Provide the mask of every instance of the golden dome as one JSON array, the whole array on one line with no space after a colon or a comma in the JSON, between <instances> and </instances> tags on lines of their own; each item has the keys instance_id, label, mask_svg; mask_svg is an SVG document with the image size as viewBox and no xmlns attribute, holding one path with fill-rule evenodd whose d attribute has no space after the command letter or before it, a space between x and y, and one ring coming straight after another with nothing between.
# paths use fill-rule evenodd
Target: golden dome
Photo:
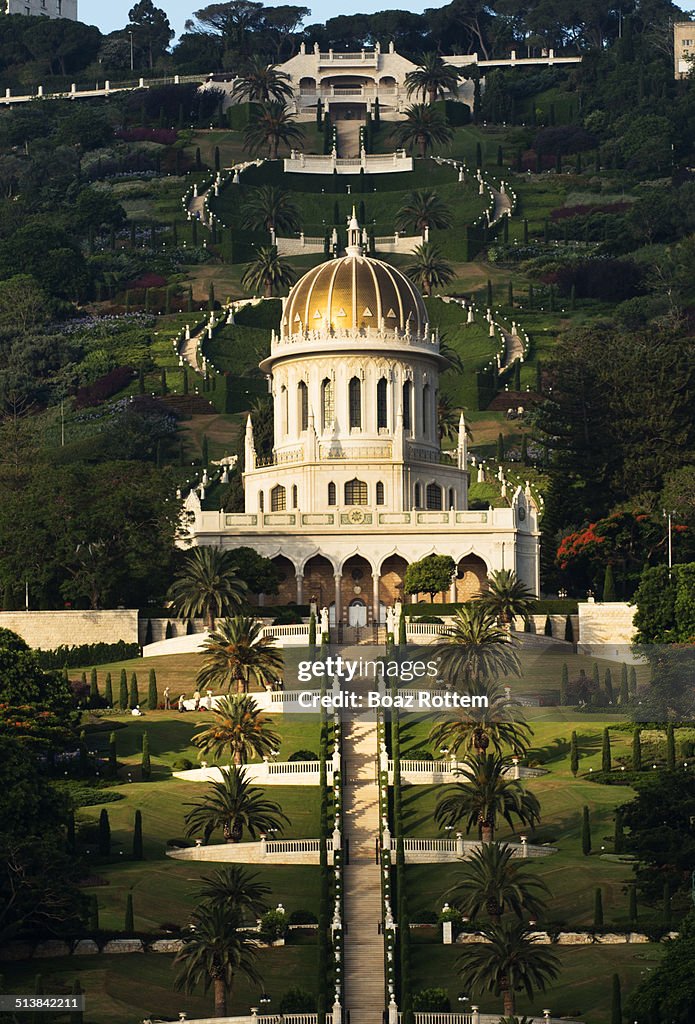
<instances>
[{"instance_id":1,"label":"golden dome","mask_svg":"<svg viewBox=\"0 0 695 1024\"><path fill-rule=\"evenodd\" d=\"M345 330L357 332L381 329L421 335L428 321L428 315L419 291L402 272L379 260L361 255L350 254L319 265L303 276L291 290L285 304L282 325L282 336L290 337L314 330Z\"/></svg>"}]
</instances>

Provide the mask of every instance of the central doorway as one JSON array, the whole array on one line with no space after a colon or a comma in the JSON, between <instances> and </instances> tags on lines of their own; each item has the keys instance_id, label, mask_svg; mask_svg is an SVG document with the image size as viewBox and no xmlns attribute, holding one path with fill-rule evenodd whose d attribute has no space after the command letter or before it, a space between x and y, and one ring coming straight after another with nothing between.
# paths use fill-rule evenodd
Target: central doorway
<instances>
[{"instance_id":1,"label":"central doorway","mask_svg":"<svg viewBox=\"0 0 695 1024\"><path fill-rule=\"evenodd\" d=\"M352 627L362 627L367 625L367 608L365 602L360 599L355 599L350 604L348 610L348 625Z\"/></svg>"}]
</instances>

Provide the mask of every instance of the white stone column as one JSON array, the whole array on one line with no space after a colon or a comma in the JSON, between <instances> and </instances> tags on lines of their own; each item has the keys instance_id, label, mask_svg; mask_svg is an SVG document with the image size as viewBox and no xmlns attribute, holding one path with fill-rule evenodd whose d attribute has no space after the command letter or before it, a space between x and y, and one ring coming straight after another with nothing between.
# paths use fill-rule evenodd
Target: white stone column
<instances>
[{"instance_id":1,"label":"white stone column","mask_svg":"<svg viewBox=\"0 0 695 1024\"><path fill-rule=\"evenodd\" d=\"M341 593L342 573L334 573L335 587L335 617L336 625L340 625L342 622L342 597Z\"/></svg>"},{"instance_id":2,"label":"white stone column","mask_svg":"<svg viewBox=\"0 0 695 1024\"><path fill-rule=\"evenodd\" d=\"M372 612L374 624L378 624L380 615L379 587L380 579L380 572L372 572L373 589Z\"/></svg>"},{"instance_id":3,"label":"white stone column","mask_svg":"<svg viewBox=\"0 0 695 1024\"><path fill-rule=\"evenodd\" d=\"M302 573L296 572L296 600L298 605L303 604L303 582L304 578Z\"/></svg>"}]
</instances>

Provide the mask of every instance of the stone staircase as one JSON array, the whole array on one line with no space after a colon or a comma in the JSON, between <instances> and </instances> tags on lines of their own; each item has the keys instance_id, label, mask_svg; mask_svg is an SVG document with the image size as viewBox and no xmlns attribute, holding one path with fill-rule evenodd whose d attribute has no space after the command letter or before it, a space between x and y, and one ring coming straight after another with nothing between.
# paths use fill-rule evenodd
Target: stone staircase
<instances>
[{"instance_id":1,"label":"stone staircase","mask_svg":"<svg viewBox=\"0 0 695 1024\"><path fill-rule=\"evenodd\" d=\"M381 910L381 890L380 873L376 858L376 843L379 832L379 809L376 773L377 738L376 723L365 716L357 716L350 721L344 732L345 772L344 801L344 824L349 843L349 863L345 866L344 883L344 898L346 930L344 957L344 1004L350 1015L350 1024L382 1024L384 1005L384 952L383 937L380 932Z\"/></svg>"}]
</instances>

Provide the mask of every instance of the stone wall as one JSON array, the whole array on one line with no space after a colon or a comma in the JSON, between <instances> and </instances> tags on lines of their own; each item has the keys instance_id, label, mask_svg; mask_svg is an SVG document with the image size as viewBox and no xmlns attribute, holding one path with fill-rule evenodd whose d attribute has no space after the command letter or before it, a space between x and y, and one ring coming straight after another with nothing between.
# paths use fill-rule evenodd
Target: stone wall
<instances>
[{"instance_id":1,"label":"stone wall","mask_svg":"<svg viewBox=\"0 0 695 1024\"><path fill-rule=\"evenodd\" d=\"M0 611L0 628L10 629L18 634L33 648L51 650L63 645L70 646L101 643L113 644L122 641L129 643L138 643L138 611L131 609L110 610L72 610L50 611Z\"/></svg>"},{"instance_id":2,"label":"stone wall","mask_svg":"<svg viewBox=\"0 0 695 1024\"><path fill-rule=\"evenodd\" d=\"M625 602L612 602L602 603L587 601L579 604L579 643L582 649L601 647L624 648L630 646L635 631L633 623L636 607Z\"/></svg>"}]
</instances>

